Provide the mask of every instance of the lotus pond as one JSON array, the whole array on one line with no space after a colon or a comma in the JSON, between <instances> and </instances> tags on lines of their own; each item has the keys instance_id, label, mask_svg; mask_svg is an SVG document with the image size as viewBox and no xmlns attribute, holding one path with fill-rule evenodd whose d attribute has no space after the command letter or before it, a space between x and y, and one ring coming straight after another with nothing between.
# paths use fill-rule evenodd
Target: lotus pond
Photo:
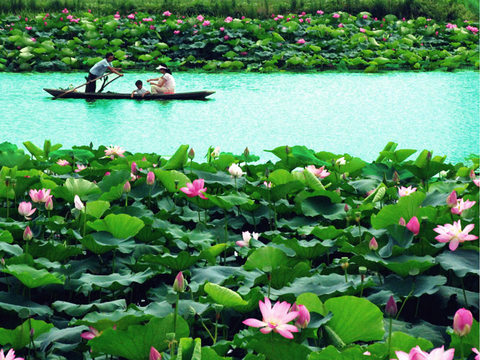
<instances>
[{"instance_id":1,"label":"lotus pond","mask_svg":"<svg viewBox=\"0 0 480 360\"><path fill-rule=\"evenodd\" d=\"M27 139L40 144L47 138L70 147L79 143L108 144L119 144L131 151L154 152L170 156L181 143L189 143L198 154L205 154L209 144L240 154L246 146L263 159L275 159L266 150L280 145L301 143L309 147L340 153L348 149L351 154L372 161L388 141L392 140L407 148L432 150L436 154L446 155L449 161L458 162L479 151L479 74L475 72L386 73L382 74L332 73L220 74L175 72L178 92L210 89L218 91L207 102L197 101L145 102L125 100L103 100L92 102L70 99L52 100L50 95L43 91L43 87L57 88L84 82L84 73L68 73L33 74L0 73L0 91L4 94L0 100L3 120L0 124L1 139L20 145ZM120 92L131 92L137 79L147 80L155 73L127 73L125 77L113 82L107 89ZM218 129L222 129L226 136L218 137ZM19 99L26 99L19 107Z\"/></svg>"},{"instance_id":2,"label":"lotus pond","mask_svg":"<svg viewBox=\"0 0 480 360\"><path fill-rule=\"evenodd\" d=\"M428 351L445 345L443 359L471 359L479 345L478 305L479 263L478 225L479 159L473 156L468 163L452 164L426 150L403 149L391 141L373 161L298 146L270 148L274 161L262 162L254 153L226 153L210 148L206 159L183 144L168 158L153 153L125 151L122 147L64 146L46 141L41 143L24 142L27 152L8 142L0 143L0 252L2 256L0 286L0 346L28 359L148 359L188 359L203 360L240 359L256 360L405 359L399 351Z\"/></svg>"}]
</instances>

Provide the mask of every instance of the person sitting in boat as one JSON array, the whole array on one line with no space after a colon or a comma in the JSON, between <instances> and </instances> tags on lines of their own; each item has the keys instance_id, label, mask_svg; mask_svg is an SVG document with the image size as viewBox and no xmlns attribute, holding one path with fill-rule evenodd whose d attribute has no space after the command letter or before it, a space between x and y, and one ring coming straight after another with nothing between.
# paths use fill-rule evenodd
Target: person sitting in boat
<instances>
[{"instance_id":1,"label":"person sitting in boat","mask_svg":"<svg viewBox=\"0 0 480 360\"><path fill-rule=\"evenodd\" d=\"M158 78L148 79L147 82L149 82L151 86L151 94L175 94L175 80L170 69L160 64L156 69L160 71L163 75L162 77Z\"/></svg>"},{"instance_id":2,"label":"person sitting in boat","mask_svg":"<svg viewBox=\"0 0 480 360\"><path fill-rule=\"evenodd\" d=\"M105 59L98 62L90 69L87 79L87 83L85 92L90 93L96 93L96 81L91 81L103 76L107 69L112 72L120 76L124 75L120 72L121 68L114 68L111 62L115 59L113 53L110 52L105 55Z\"/></svg>"},{"instance_id":3,"label":"person sitting in boat","mask_svg":"<svg viewBox=\"0 0 480 360\"><path fill-rule=\"evenodd\" d=\"M136 95L141 96L142 98L146 95L150 94L150 92L143 87L143 83L141 80L137 80L135 83L135 84L137 88L132 92L131 97L132 98Z\"/></svg>"}]
</instances>

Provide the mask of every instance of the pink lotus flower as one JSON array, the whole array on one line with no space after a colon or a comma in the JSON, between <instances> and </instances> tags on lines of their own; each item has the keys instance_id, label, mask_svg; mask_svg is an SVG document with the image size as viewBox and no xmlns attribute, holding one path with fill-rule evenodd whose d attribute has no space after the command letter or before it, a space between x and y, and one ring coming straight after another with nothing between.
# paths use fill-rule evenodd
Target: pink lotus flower
<instances>
[{"instance_id":1,"label":"pink lotus flower","mask_svg":"<svg viewBox=\"0 0 480 360\"><path fill-rule=\"evenodd\" d=\"M178 30L174 30L173 33L177 35L178 34L181 32Z\"/></svg>"},{"instance_id":2,"label":"pink lotus flower","mask_svg":"<svg viewBox=\"0 0 480 360\"><path fill-rule=\"evenodd\" d=\"M18 214L25 217L25 219L29 220L31 219L30 216L36 211L36 207L32 209L32 204L29 202L21 202L18 207Z\"/></svg>"},{"instance_id":3,"label":"pink lotus flower","mask_svg":"<svg viewBox=\"0 0 480 360\"><path fill-rule=\"evenodd\" d=\"M306 329L310 321L310 314L307 308L303 305L297 305L295 302L292 307L292 311L298 311L298 316L295 323L295 326L300 329Z\"/></svg>"},{"instance_id":4,"label":"pink lotus flower","mask_svg":"<svg viewBox=\"0 0 480 360\"><path fill-rule=\"evenodd\" d=\"M399 225L404 226L406 226L406 222L404 218L402 216L399 220Z\"/></svg>"},{"instance_id":5,"label":"pink lotus flower","mask_svg":"<svg viewBox=\"0 0 480 360\"><path fill-rule=\"evenodd\" d=\"M468 209L474 206L476 202L477 201L473 201L465 200L463 198L458 200L456 205L450 209L453 214L456 214L461 215L463 211Z\"/></svg>"},{"instance_id":6,"label":"pink lotus flower","mask_svg":"<svg viewBox=\"0 0 480 360\"><path fill-rule=\"evenodd\" d=\"M69 20L73 19L73 15L68 15L66 18Z\"/></svg>"},{"instance_id":7,"label":"pink lotus flower","mask_svg":"<svg viewBox=\"0 0 480 360\"><path fill-rule=\"evenodd\" d=\"M336 13L335 13L331 16L334 18L340 18L340 14Z\"/></svg>"},{"instance_id":8,"label":"pink lotus flower","mask_svg":"<svg viewBox=\"0 0 480 360\"><path fill-rule=\"evenodd\" d=\"M154 25L150 25L149 28L151 30L155 30L155 26Z\"/></svg>"},{"instance_id":9,"label":"pink lotus flower","mask_svg":"<svg viewBox=\"0 0 480 360\"><path fill-rule=\"evenodd\" d=\"M298 311L290 311L291 305L286 302L276 302L272 309L270 300L265 296L264 302L259 301L259 306L262 316L262 320L251 318L244 320L243 324L253 327L260 328L260 331L264 334L270 333L272 330L278 333L282 336L289 339L293 339L293 332L297 332L299 331L297 327L288 323L293 320L299 315Z\"/></svg>"},{"instance_id":10,"label":"pink lotus flower","mask_svg":"<svg viewBox=\"0 0 480 360\"><path fill-rule=\"evenodd\" d=\"M187 183L185 187L180 188L180 191L184 192L188 197L193 197L198 196L203 199L207 199L204 194L204 193L207 189L204 185L204 179L196 179L191 183Z\"/></svg>"},{"instance_id":11,"label":"pink lotus flower","mask_svg":"<svg viewBox=\"0 0 480 360\"><path fill-rule=\"evenodd\" d=\"M121 16L120 15L120 14L116 13L114 16L114 18L118 20L118 18L119 20Z\"/></svg>"},{"instance_id":12,"label":"pink lotus flower","mask_svg":"<svg viewBox=\"0 0 480 360\"><path fill-rule=\"evenodd\" d=\"M474 359L476 360L480 360L480 353L478 349L476 348L472 348L472 350L476 355Z\"/></svg>"},{"instance_id":13,"label":"pink lotus flower","mask_svg":"<svg viewBox=\"0 0 480 360\"><path fill-rule=\"evenodd\" d=\"M129 181L125 181L127 182L125 183L123 188L123 192L128 193L131 191L131 185Z\"/></svg>"},{"instance_id":14,"label":"pink lotus flower","mask_svg":"<svg viewBox=\"0 0 480 360\"><path fill-rule=\"evenodd\" d=\"M59 159L56 163L61 166L67 166L71 164L66 160L62 159Z\"/></svg>"},{"instance_id":15,"label":"pink lotus flower","mask_svg":"<svg viewBox=\"0 0 480 360\"><path fill-rule=\"evenodd\" d=\"M325 13L321 10L317 10L317 14L322 15Z\"/></svg>"},{"instance_id":16,"label":"pink lotus flower","mask_svg":"<svg viewBox=\"0 0 480 360\"><path fill-rule=\"evenodd\" d=\"M343 28L344 27L343 23L339 23L338 26L339 28Z\"/></svg>"},{"instance_id":17,"label":"pink lotus flower","mask_svg":"<svg viewBox=\"0 0 480 360\"><path fill-rule=\"evenodd\" d=\"M50 196L50 189L43 189L39 190L31 189L29 192L29 194L31 198L34 203L45 203Z\"/></svg>"},{"instance_id":18,"label":"pink lotus flower","mask_svg":"<svg viewBox=\"0 0 480 360\"><path fill-rule=\"evenodd\" d=\"M26 26L25 29L28 30L32 30L32 27L30 26Z\"/></svg>"},{"instance_id":19,"label":"pink lotus flower","mask_svg":"<svg viewBox=\"0 0 480 360\"><path fill-rule=\"evenodd\" d=\"M80 211L83 211L85 207L83 203L78 195L75 195L74 200L74 204L76 209Z\"/></svg>"},{"instance_id":20,"label":"pink lotus flower","mask_svg":"<svg viewBox=\"0 0 480 360\"><path fill-rule=\"evenodd\" d=\"M150 171L147 175L146 182L149 185L153 185L155 181L155 175L154 173Z\"/></svg>"},{"instance_id":21,"label":"pink lotus flower","mask_svg":"<svg viewBox=\"0 0 480 360\"><path fill-rule=\"evenodd\" d=\"M224 27L220 27L219 29L222 33L225 29Z\"/></svg>"},{"instance_id":22,"label":"pink lotus flower","mask_svg":"<svg viewBox=\"0 0 480 360\"><path fill-rule=\"evenodd\" d=\"M360 27L359 30L361 33L365 33L367 31L365 29Z\"/></svg>"},{"instance_id":23,"label":"pink lotus flower","mask_svg":"<svg viewBox=\"0 0 480 360\"><path fill-rule=\"evenodd\" d=\"M77 164L77 169L76 169L73 171L77 173L82 171L86 169L88 167L82 164Z\"/></svg>"},{"instance_id":24,"label":"pink lotus flower","mask_svg":"<svg viewBox=\"0 0 480 360\"><path fill-rule=\"evenodd\" d=\"M130 14L126 17L129 19L135 19L135 15L133 13L131 14Z\"/></svg>"},{"instance_id":25,"label":"pink lotus flower","mask_svg":"<svg viewBox=\"0 0 480 360\"><path fill-rule=\"evenodd\" d=\"M368 15L366 14L365 14L361 17L364 19L368 19Z\"/></svg>"},{"instance_id":26,"label":"pink lotus flower","mask_svg":"<svg viewBox=\"0 0 480 360\"><path fill-rule=\"evenodd\" d=\"M433 230L439 234L439 235L435 237L436 240L443 243L449 242L449 248L451 251L455 251L460 243L468 241L476 240L478 237L474 235L468 235L469 232L474 229L474 224L468 224L462 231L460 219L452 224L439 225Z\"/></svg>"},{"instance_id":27,"label":"pink lotus flower","mask_svg":"<svg viewBox=\"0 0 480 360\"><path fill-rule=\"evenodd\" d=\"M411 349L411 350L408 354L402 351L395 351L398 360L452 360L454 356L455 349L450 349L445 351L443 345L441 348L437 348L433 350L429 353L422 351L420 347L416 345L416 347Z\"/></svg>"},{"instance_id":28,"label":"pink lotus flower","mask_svg":"<svg viewBox=\"0 0 480 360\"><path fill-rule=\"evenodd\" d=\"M149 359L150 360L161 360L162 358L161 354L152 346L150 350Z\"/></svg>"},{"instance_id":29,"label":"pink lotus flower","mask_svg":"<svg viewBox=\"0 0 480 360\"><path fill-rule=\"evenodd\" d=\"M201 15L198 15L197 18L198 21L202 22L204 19L205 18Z\"/></svg>"},{"instance_id":30,"label":"pink lotus flower","mask_svg":"<svg viewBox=\"0 0 480 360\"><path fill-rule=\"evenodd\" d=\"M372 237L372 238L369 243L369 249L375 251L378 249L378 244L375 238L376 237Z\"/></svg>"},{"instance_id":31,"label":"pink lotus flower","mask_svg":"<svg viewBox=\"0 0 480 360\"><path fill-rule=\"evenodd\" d=\"M480 187L480 178L478 179L473 179L473 183L478 187Z\"/></svg>"},{"instance_id":32,"label":"pink lotus flower","mask_svg":"<svg viewBox=\"0 0 480 360\"><path fill-rule=\"evenodd\" d=\"M23 239L24 241L28 241L32 239L33 238L33 234L29 226L26 226L26 227L23 233Z\"/></svg>"},{"instance_id":33,"label":"pink lotus flower","mask_svg":"<svg viewBox=\"0 0 480 360\"><path fill-rule=\"evenodd\" d=\"M131 173L135 174L137 171L138 170L136 162L132 162L131 167Z\"/></svg>"},{"instance_id":34,"label":"pink lotus flower","mask_svg":"<svg viewBox=\"0 0 480 360\"><path fill-rule=\"evenodd\" d=\"M457 202L457 195L456 191L452 191L449 195L446 200L446 202L449 207L453 207L456 206Z\"/></svg>"},{"instance_id":35,"label":"pink lotus flower","mask_svg":"<svg viewBox=\"0 0 480 360\"><path fill-rule=\"evenodd\" d=\"M69 12L67 9L68 8L64 8L62 11L62 13L66 13L65 14Z\"/></svg>"},{"instance_id":36,"label":"pink lotus flower","mask_svg":"<svg viewBox=\"0 0 480 360\"><path fill-rule=\"evenodd\" d=\"M101 335L101 331L100 333L98 330L91 326L89 326L90 331L84 332L82 332L81 337L87 340L89 340Z\"/></svg>"},{"instance_id":37,"label":"pink lotus flower","mask_svg":"<svg viewBox=\"0 0 480 360\"><path fill-rule=\"evenodd\" d=\"M166 10L163 14L163 16L167 16L168 17L172 15L172 13L171 12L167 10L167 12Z\"/></svg>"},{"instance_id":38,"label":"pink lotus flower","mask_svg":"<svg viewBox=\"0 0 480 360\"><path fill-rule=\"evenodd\" d=\"M251 235L249 231L244 231L246 232L242 232L242 241L236 241L236 245L240 246L241 247L245 247L249 246L250 241L252 237L256 240L258 240L259 236L259 234L254 232L253 231Z\"/></svg>"},{"instance_id":39,"label":"pink lotus flower","mask_svg":"<svg viewBox=\"0 0 480 360\"><path fill-rule=\"evenodd\" d=\"M110 146L105 149L105 156L110 156L113 160L114 156L124 157L124 155L123 155L125 151L124 149L118 146Z\"/></svg>"},{"instance_id":40,"label":"pink lotus flower","mask_svg":"<svg viewBox=\"0 0 480 360\"><path fill-rule=\"evenodd\" d=\"M224 37L224 40L228 40L229 38L228 34L227 36L226 34Z\"/></svg>"},{"instance_id":41,"label":"pink lotus flower","mask_svg":"<svg viewBox=\"0 0 480 360\"><path fill-rule=\"evenodd\" d=\"M418 234L420 230L420 224L418 219L415 215L414 217L412 217L406 225L407 229L411 231L414 235L418 235Z\"/></svg>"},{"instance_id":42,"label":"pink lotus flower","mask_svg":"<svg viewBox=\"0 0 480 360\"><path fill-rule=\"evenodd\" d=\"M266 187L270 189L272 187L272 183L270 182L264 181L264 183L263 183Z\"/></svg>"},{"instance_id":43,"label":"pink lotus flower","mask_svg":"<svg viewBox=\"0 0 480 360\"><path fill-rule=\"evenodd\" d=\"M305 40L302 38L296 41L298 42L295 43L300 44L305 44Z\"/></svg>"},{"instance_id":44,"label":"pink lotus flower","mask_svg":"<svg viewBox=\"0 0 480 360\"><path fill-rule=\"evenodd\" d=\"M209 20L205 20L202 24L202 26L209 26L211 24Z\"/></svg>"},{"instance_id":45,"label":"pink lotus flower","mask_svg":"<svg viewBox=\"0 0 480 360\"><path fill-rule=\"evenodd\" d=\"M470 333L473 321L473 317L471 312L465 308L461 308L455 313L453 321L453 327L454 331L457 335L462 337L467 335Z\"/></svg>"},{"instance_id":46,"label":"pink lotus flower","mask_svg":"<svg viewBox=\"0 0 480 360\"><path fill-rule=\"evenodd\" d=\"M417 188L412 188L411 186L405 187L402 186L398 188L398 193L399 197L402 197L407 196L411 194L417 190Z\"/></svg>"},{"instance_id":47,"label":"pink lotus flower","mask_svg":"<svg viewBox=\"0 0 480 360\"><path fill-rule=\"evenodd\" d=\"M183 22L183 20L179 19L177 19L177 24L182 24Z\"/></svg>"},{"instance_id":48,"label":"pink lotus flower","mask_svg":"<svg viewBox=\"0 0 480 360\"><path fill-rule=\"evenodd\" d=\"M0 351L0 360L24 360L24 358L16 357L15 358L15 354L14 349L10 349L5 357L4 352L4 351L2 348Z\"/></svg>"},{"instance_id":49,"label":"pink lotus flower","mask_svg":"<svg viewBox=\"0 0 480 360\"><path fill-rule=\"evenodd\" d=\"M229 16L225 18L224 21L225 23L229 23L233 21L233 18Z\"/></svg>"},{"instance_id":50,"label":"pink lotus flower","mask_svg":"<svg viewBox=\"0 0 480 360\"><path fill-rule=\"evenodd\" d=\"M452 29L457 28L457 25L455 24L447 23L446 26L447 29Z\"/></svg>"},{"instance_id":51,"label":"pink lotus flower","mask_svg":"<svg viewBox=\"0 0 480 360\"><path fill-rule=\"evenodd\" d=\"M313 165L310 165L304 168L310 172L318 178L321 179L328 177L330 174L327 170L326 171L324 166L317 168Z\"/></svg>"},{"instance_id":52,"label":"pink lotus flower","mask_svg":"<svg viewBox=\"0 0 480 360\"><path fill-rule=\"evenodd\" d=\"M29 39L33 42L36 42L36 38L33 37Z\"/></svg>"},{"instance_id":53,"label":"pink lotus flower","mask_svg":"<svg viewBox=\"0 0 480 360\"><path fill-rule=\"evenodd\" d=\"M149 17L147 18L143 18L142 21L147 22L152 22L153 20L154 19Z\"/></svg>"}]
</instances>

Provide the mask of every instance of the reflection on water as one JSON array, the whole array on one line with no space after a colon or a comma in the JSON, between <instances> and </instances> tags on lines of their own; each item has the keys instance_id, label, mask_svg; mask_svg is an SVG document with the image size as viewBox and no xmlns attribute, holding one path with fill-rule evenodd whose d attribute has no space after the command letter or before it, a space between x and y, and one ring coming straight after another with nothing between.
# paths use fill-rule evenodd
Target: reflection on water
<instances>
[{"instance_id":1,"label":"reflection on water","mask_svg":"<svg viewBox=\"0 0 480 360\"><path fill-rule=\"evenodd\" d=\"M130 151L155 152L162 154L172 154L180 144L190 144L198 154L204 155L209 145L221 146L222 151L241 153L247 145L251 152L269 160L274 156L262 151L282 145L304 145L317 151L346 152L372 161L388 141L398 142L400 148L428 149L439 155L447 154L450 161L459 161L470 154L479 152L479 74L474 72L444 73L428 73L350 74L346 73L284 74L211 74L175 73L178 92L208 89L217 91L209 101L166 101L98 100L93 102L77 99L53 99L41 89L47 87L63 87L84 82L84 74L22 74L0 73L0 108L4 119L0 123L1 141L9 141L19 145L28 139L39 145L46 138L66 146L92 143L95 145L119 145ZM133 73L109 85L108 91L130 92L135 88L134 81L152 77L154 73Z\"/></svg>"}]
</instances>

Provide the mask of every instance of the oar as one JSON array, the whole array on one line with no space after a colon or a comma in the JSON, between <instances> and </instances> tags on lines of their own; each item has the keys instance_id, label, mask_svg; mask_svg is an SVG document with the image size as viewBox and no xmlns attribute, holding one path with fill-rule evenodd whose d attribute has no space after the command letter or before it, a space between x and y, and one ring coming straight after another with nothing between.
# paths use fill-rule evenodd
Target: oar
<instances>
[{"instance_id":1,"label":"oar","mask_svg":"<svg viewBox=\"0 0 480 360\"><path fill-rule=\"evenodd\" d=\"M61 97L76 90L81 87L86 85L90 83L105 77L111 74L112 73L107 73L109 74L104 74L104 75L91 80L74 88L64 92L56 96L54 96L54 99Z\"/></svg>"},{"instance_id":2,"label":"oar","mask_svg":"<svg viewBox=\"0 0 480 360\"><path fill-rule=\"evenodd\" d=\"M104 84L103 85L99 91L97 92L100 93L104 90L106 86L114 81L120 77L122 76L119 75L116 77Z\"/></svg>"}]
</instances>

